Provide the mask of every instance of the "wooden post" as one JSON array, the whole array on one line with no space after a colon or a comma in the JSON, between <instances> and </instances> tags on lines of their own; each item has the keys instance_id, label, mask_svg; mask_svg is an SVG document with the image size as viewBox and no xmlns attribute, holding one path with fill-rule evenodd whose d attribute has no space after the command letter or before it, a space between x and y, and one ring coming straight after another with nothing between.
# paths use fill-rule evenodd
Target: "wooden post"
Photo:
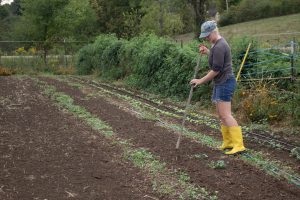
<instances>
[{"instance_id":1,"label":"wooden post","mask_svg":"<svg viewBox=\"0 0 300 200\"><path fill-rule=\"evenodd\" d=\"M64 54L63 59L64 57L64 63L66 69L68 62L67 64L66 50L66 43L65 38L63 42L64 42Z\"/></svg>"},{"instance_id":2,"label":"wooden post","mask_svg":"<svg viewBox=\"0 0 300 200\"><path fill-rule=\"evenodd\" d=\"M293 82L295 78L295 75L294 77L295 73L294 65L295 51L295 38L293 38L293 40L291 42L291 81Z\"/></svg>"}]
</instances>

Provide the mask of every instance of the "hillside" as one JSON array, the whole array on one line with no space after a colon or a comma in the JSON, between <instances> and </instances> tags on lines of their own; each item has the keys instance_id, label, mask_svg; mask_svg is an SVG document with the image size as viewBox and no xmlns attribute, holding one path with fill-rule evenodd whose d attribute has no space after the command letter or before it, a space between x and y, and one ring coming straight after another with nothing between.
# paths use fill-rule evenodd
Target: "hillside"
<instances>
[{"instance_id":1,"label":"hillside","mask_svg":"<svg viewBox=\"0 0 300 200\"><path fill-rule=\"evenodd\" d=\"M220 31L223 36L229 40L237 36L247 36L254 37L260 40L264 41L268 41L272 43L276 42L277 43L279 42L293 39L295 37L296 40L300 40L300 13L291 15L276 17L269 18L252 21L225 26L220 28ZM194 35L192 32L187 34L179 35L175 37L175 40L179 41L183 40L183 42L187 42L193 39ZM281 34L286 33L288 34Z\"/></svg>"}]
</instances>

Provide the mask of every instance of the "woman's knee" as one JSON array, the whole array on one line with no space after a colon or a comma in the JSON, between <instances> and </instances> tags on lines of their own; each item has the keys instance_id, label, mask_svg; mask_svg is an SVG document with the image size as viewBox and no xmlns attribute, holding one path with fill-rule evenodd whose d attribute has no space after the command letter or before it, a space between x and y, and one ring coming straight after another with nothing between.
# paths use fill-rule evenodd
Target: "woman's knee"
<instances>
[{"instance_id":1,"label":"woman's knee","mask_svg":"<svg viewBox=\"0 0 300 200\"><path fill-rule=\"evenodd\" d=\"M230 114L226 113L219 113L219 117L221 121L225 121L230 120L234 117Z\"/></svg>"}]
</instances>

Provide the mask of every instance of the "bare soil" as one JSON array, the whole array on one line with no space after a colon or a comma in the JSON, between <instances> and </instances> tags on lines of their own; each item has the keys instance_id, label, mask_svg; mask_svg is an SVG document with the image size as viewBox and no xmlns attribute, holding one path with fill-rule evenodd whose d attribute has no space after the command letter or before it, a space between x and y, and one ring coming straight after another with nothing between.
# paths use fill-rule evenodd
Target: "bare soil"
<instances>
[{"instance_id":1,"label":"bare soil","mask_svg":"<svg viewBox=\"0 0 300 200\"><path fill-rule=\"evenodd\" d=\"M6 77L0 77L0 150L1 154L0 161L0 199L7 200L32 199L39 200L78 199L89 200L100 199L98 200L158 199L158 195L152 192L151 182L136 168L122 159L122 151L99 133L93 130L78 119L58 109L51 100L43 96L32 80L26 78ZM159 197L159 199L169 199L166 197Z\"/></svg>"},{"instance_id":2,"label":"bare soil","mask_svg":"<svg viewBox=\"0 0 300 200\"><path fill-rule=\"evenodd\" d=\"M122 138L131 140L137 147L143 147L147 149L166 163L169 168L175 168L179 170L183 170L191 176L191 182L209 189L209 191L219 191L219 199L299 199L300 195L300 189L293 185L288 184L285 180L279 180L266 174L262 171L249 165L235 157L225 156L222 152L214 150L188 139L183 139L179 152L174 149L177 137L174 133L160 127L156 126L155 122L138 118L129 113L122 110L117 106L110 103L101 97L87 99L85 94L79 89L66 85L66 83L49 78L40 78L49 84L54 85L60 91L69 95L73 98L75 103L86 108L90 112L106 122L112 126L115 132ZM213 169L207 165L212 161L218 160L224 160L226 164L226 168L221 170ZM197 154L204 154L208 155L208 159L198 159L192 156Z\"/></svg>"}]
</instances>

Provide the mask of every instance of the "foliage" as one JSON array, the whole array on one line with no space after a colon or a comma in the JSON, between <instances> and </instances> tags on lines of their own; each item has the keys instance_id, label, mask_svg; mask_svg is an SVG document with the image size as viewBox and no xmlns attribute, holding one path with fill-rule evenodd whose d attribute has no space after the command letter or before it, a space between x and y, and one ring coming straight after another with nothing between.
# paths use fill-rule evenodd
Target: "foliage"
<instances>
[{"instance_id":1,"label":"foliage","mask_svg":"<svg viewBox=\"0 0 300 200\"><path fill-rule=\"evenodd\" d=\"M238 23L246 21L254 20L269 17L285 15L300 12L300 1L296 0L279 0L275 1L271 0L242 0L239 4L230 6L229 12L223 13L219 22L221 26L225 26L225 25Z\"/></svg>"},{"instance_id":2,"label":"foliage","mask_svg":"<svg viewBox=\"0 0 300 200\"><path fill-rule=\"evenodd\" d=\"M98 33L97 27L96 14L90 5L88 0L72 0L64 7L63 11L56 16L56 23L60 28L58 32L60 38L68 39L72 40L88 40L94 36Z\"/></svg>"},{"instance_id":3,"label":"foliage","mask_svg":"<svg viewBox=\"0 0 300 200\"><path fill-rule=\"evenodd\" d=\"M100 35L93 44L90 44L81 49L78 54L76 63L77 70L79 74L89 74L92 72L97 72L97 74L108 79L112 78L117 79L121 78L123 73L123 68L117 68L117 66L121 66L119 64L120 57L119 59L119 51L124 42L123 40L118 40L115 35Z\"/></svg>"},{"instance_id":4,"label":"foliage","mask_svg":"<svg viewBox=\"0 0 300 200\"><path fill-rule=\"evenodd\" d=\"M0 76L9 76L14 74L17 72L15 70L8 68L0 67Z\"/></svg>"},{"instance_id":5,"label":"foliage","mask_svg":"<svg viewBox=\"0 0 300 200\"><path fill-rule=\"evenodd\" d=\"M249 53L245 62L244 65L245 66L252 64L257 62L257 51L256 53L257 47L257 42L255 39L248 37L233 37L235 38L230 38L230 44L232 51L232 56L233 68L235 72L235 74L237 74L240 68L241 64L243 60L248 47L249 43L251 43L251 47L249 51ZM243 70L241 71L241 75L242 74L248 73L250 69L246 67L243 67Z\"/></svg>"},{"instance_id":6,"label":"foliage","mask_svg":"<svg viewBox=\"0 0 300 200\"><path fill-rule=\"evenodd\" d=\"M205 8L207 1L208 0L200 0L202 1L196 0L188 0L188 1L192 6L194 13L195 21L194 19L195 25L195 32L197 35L200 31L201 33L201 25L205 20L206 13L205 10L206 10Z\"/></svg>"},{"instance_id":7,"label":"foliage","mask_svg":"<svg viewBox=\"0 0 300 200\"><path fill-rule=\"evenodd\" d=\"M127 41L118 39L113 35L102 35L98 37L94 44L88 45L79 51L77 58L77 62L76 66L79 74L89 74L94 71L103 78L108 79L123 79L131 86L147 90L167 96L176 96L184 99L188 93L190 87L188 83L193 74L193 69L196 65L197 59L197 46L194 44L182 48L170 41L151 34L149 35L145 34ZM202 96L207 96L207 90L202 89L195 94L195 98ZM205 59L201 61L201 73L208 70L202 66L207 61Z\"/></svg>"},{"instance_id":8,"label":"foliage","mask_svg":"<svg viewBox=\"0 0 300 200\"><path fill-rule=\"evenodd\" d=\"M109 1L101 0L90 0L90 3L94 9L97 15L97 20L101 28L101 32L104 33L114 33L119 36L127 35L130 33L125 33L125 27L128 26L128 16L132 10L134 10L132 11L138 10L139 6L138 2L134 0L113 0ZM125 26L125 22L127 23ZM136 20L138 20L137 17ZM123 14L126 13L125 15Z\"/></svg>"},{"instance_id":9,"label":"foliage","mask_svg":"<svg viewBox=\"0 0 300 200\"><path fill-rule=\"evenodd\" d=\"M145 14L143 16L141 20L141 31L144 32L152 32L157 34L158 35L162 34L163 35L168 35L170 36L184 32L183 31L184 25L182 20L182 16L178 13L173 11L169 11L167 8L171 6L170 1L165 1L161 4L162 8L160 10L160 3L157 1L143 1L142 6L142 10ZM160 26L160 22L162 26L161 28Z\"/></svg>"},{"instance_id":10,"label":"foliage","mask_svg":"<svg viewBox=\"0 0 300 200\"><path fill-rule=\"evenodd\" d=\"M134 0L113 0L109 1L99 0L90 0L92 6L97 14L97 20L101 27L101 33L114 33L119 37L130 38L140 33L155 33L158 35L162 34L172 36L180 33L192 31L194 27L198 27L205 19L204 5L206 1L184 0L186 1L174 0L165 0L161 1L155 0L144 0L140 1Z\"/></svg>"},{"instance_id":11,"label":"foliage","mask_svg":"<svg viewBox=\"0 0 300 200\"><path fill-rule=\"evenodd\" d=\"M299 147L295 147L297 148L292 149L291 154L291 156L293 156L297 158L299 161L300 159L300 148Z\"/></svg>"},{"instance_id":12,"label":"foliage","mask_svg":"<svg viewBox=\"0 0 300 200\"><path fill-rule=\"evenodd\" d=\"M216 169L225 169L226 168L226 164L225 164L224 160L219 160L215 161L212 161L207 165L211 168Z\"/></svg>"},{"instance_id":13,"label":"foliage","mask_svg":"<svg viewBox=\"0 0 300 200\"><path fill-rule=\"evenodd\" d=\"M235 99L237 107L234 109L238 110L243 121L250 122L256 122L262 124L268 123L272 124L276 123L277 124L284 119L288 121L288 123L294 126L299 126L300 116L299 103L300 97L299 93L295 93L281 90L279 84L281 81L279 83L275 82L271 83L264 82L244 84L244 86L239 86L238 90L235 96Z\"/></svg>"},{"instance_id":14,"label":"foliage","mask_svg":"<svg viewBox=\"0 0 300 200\"><path fill-rule=\"evenodd\" d=\"M251 89L245 90L240 89L240 95L242 99L239 105L240 105L240 109L242 112L250 121L263 123L265 122L278 121L282 119L284 115L284 110L282 106L278 106L278 101L275 96L272 95L271 90L270 88L275 86L265 84L257 85L255 83Z\"/></svg>"}]
</instances>

